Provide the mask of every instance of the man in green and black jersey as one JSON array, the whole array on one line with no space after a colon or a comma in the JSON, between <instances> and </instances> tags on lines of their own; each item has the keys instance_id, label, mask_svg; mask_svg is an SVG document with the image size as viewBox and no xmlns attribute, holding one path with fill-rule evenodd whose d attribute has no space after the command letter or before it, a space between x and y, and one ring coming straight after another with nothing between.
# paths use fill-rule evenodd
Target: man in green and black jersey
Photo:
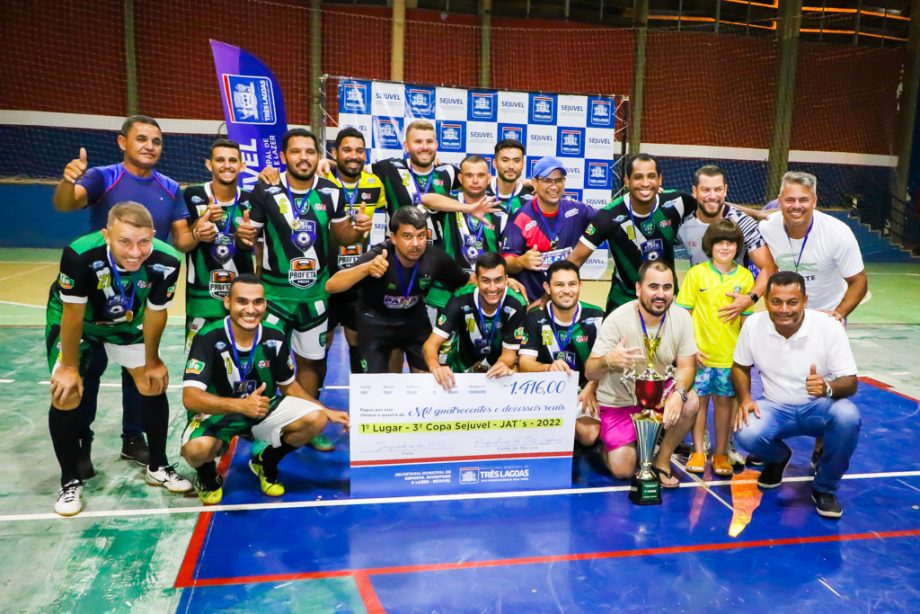
<instances>
[{"instance_id":1,"label":"man in green and black jersey","mask_svg":"<svg viewBox=\"0 0 920 614\"><path fill-rule=\"evenodd\" d=\"M352 127L345 127L338 132L332 152L335 165L325 177L344 190L346 205L346 212L350 217L362 212L373 220L371 231L359 242L349 245L340 245L333 237L330 243L330 277L339 270L353 267L369 247L385 240L387 232L387 204L383 184L377 176L365 170L366 156L365 138L360 131ZM358 290L352 289L343 293L331 295L329 302L330 311L329 332L332 333L338 324L342 324L349 351L351 373L359 373L363 370L357 338Z\"/></svg>"},{"instance_id":2,"label":"man in green and black jersey","mask_svg":"<svg viewBox=\"0 0 920 614\"><path fill-rule=\"evenodd\" d=\"M509 220L523 205L522 197L532 195L534 190L529 183L522 180L526 150L523 144L515 139L506 139L499 142L495 145L493 164L496 174L490 181L486 191L487 195L495 197L498 202L498 210L492 214L499 219L499 232L502 233Z\"/></svg>"},{"instance_id":3,"label":"man in green and black jersey","mask_svg":"<svg viewBox=\"0 0 920 614\"><path fill-rule=\"evenodd\" d=\"M453 372L484 372L490 377L500 377L513 372L520 343L527 303L523 296L508 288L508 278L504 260L498 253L488 252L478 258L475 264L476 286L467 285L456 291L446 307L439 315L434 329L423 347L425 362L437 381L447 390L454 386ZM444 365L440 365L439 354L441 347L454 337Z\"/></svg>"},{"instance_id":4,"label":"man in green and black jersey","mask_svg":"<svg viewBox=\"0 0 920 614\"><path fill-rule=\"evenodd\" d=\"M201 220L192 226L196 245L186 253L186 352L190 347L194 335L208 324L224 318L226 314L224 303L230 284L237 275L254 272L252 248L256 230L249 221L249 193L238 188L238 176L245 166L238 143L227 139L218 139L211 144L209 158L204 162L212 177L210 182L185 188L184 195L190 223Z\"/></svg>"},{"instance_id":5,"label":"man in green and black jersey","mask_svg":"<svg viewBox=\"0 0 920 614\"><path fill-rule=\"evenodd\" d=\"M215 505L221 501L223 481L216 468L215 459L225 452L233 437L258 438L266 447L250 461L250 467L259 479L261 491L267 496L280 496L285 492L278 475L278 464L287 454L304 445L323 430L329 420L348 426L348 414L327 409L297 383L289 344L282 329L263 322L267 307L263 283L252 274L241 274L232 281L224 301L228 316L207 326L195 337L186 365L183 386L183 402L188 412L188 423L183 436L182 455L198 474L198 494L204 505ZM281 395L274 393L280 387Z\"/></svg>"},{"instance_id":6,"label":"man in green and black jersey","mask_svg":"<svg viewBox=\"0 0 920 614\"><path fill-rule=\"evenodd\" d=\"M154 237L153 219L147 209L137 203L116 204L109 212L106 228L79 238L66 247L62 255L59 276L51 287L46 314L46 347L51 378L50 434L61 470L61 489L55 507L56 512L67 517L82 511L83 479L93 476L92 467L79 467L81 438L93 416L87 416L86 405L95 405L83 392L83 380L93 349L102 346L109 360L125 367L138 387L150 454L146 477L148 484L163 486L173 492L187 492L192 486L169 466L166 456L166 441L169 412L167 397L168 371L159 356L159 345L167 320L166 308L174 295L180 267L179 255L172 247Z\"/></svg>"},{"instance_id":7,"label":"man in green and black jersey","mask_svg":"<svg viewBox=\"0 0 920 614\"><path fill-rule=\"evenodd\" d=\"M268 301L268 321L279 325L289 337L297 365L297 380L311 396L317 397L325 372L326 343L328 319L328 295L324 286L329 276L330 230L340 244L349 245L361 241L371 228L371 218L361 212L352 217L347 214L344 189L316 174L319 157L318 141L312 132L298 128L289 130L283 136L281 158L287 169L278 185L258 184L250 196L252 224L261 231L264 242L261 271Z\"/></svg>"},{"instance_id":8,"label":"man in green and black jersey","mask_svg":"<svg viewBox=\"0 0 920 614\"><path fill-rule=\"evenodd\" d=\"M596 382L588 382L585 375L585 365L595 341L604 316L603 311L597 307L580 301L581 282L577 265L565 260L555 262L549 266L544 288L550 299L545 306L531 310L526 316L519 354L519 369L523 372L559 371L567 373L578 372L580 392L578 399L581 414L576 422L576 439L585 446L592 446L599 436L600 427L597 415Z\"/></svg>"},{"instance_id":9,"label":"man in green and black jersey","mask_svg":"<svg viewBox=\"0 0 920 614\"><path fill-rule=\"evenodd\" d=\"M607 241L615 266L606 308L606 313L636 298L635 289L638 278L638 270L643 262L662 259L674 265L674 244L678 241L678 231L683 222L696 214L697 200L688 193L670 190L661 191L662 177L656 160L648 154L638 154L627 161L625 171L625 185L628 191L596 213L574 250L568 257L580 267L598 246Z\"/></svg>"},{"instance_id":10,"label":"man in green and black jersey","mask_svg":"<svg viewBox=\"0 0 920 614\"><path fill-rule=\"evenodd\" d=\"M359 291L358 338L367 373L389 373L389 356L394 349L404 351L410 368L416 373L428 370L422 354L422 346L431 332L431 324L424 302L425 297L437 281L451 292L475 280L439 247L427 245L427 214L419 207L402 207L390 219L390 237L386 242L373 246L354 267L338 271L327 283L325 288L332 294L344 292L355 286Z\"/></svg>"}]
</instances>

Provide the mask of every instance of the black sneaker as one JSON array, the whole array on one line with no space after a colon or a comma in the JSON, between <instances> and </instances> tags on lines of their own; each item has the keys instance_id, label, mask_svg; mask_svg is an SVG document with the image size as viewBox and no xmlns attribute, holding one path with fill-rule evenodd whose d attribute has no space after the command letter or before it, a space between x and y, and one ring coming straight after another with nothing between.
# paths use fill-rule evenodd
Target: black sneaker
<instances>
[{"instance_id":1,"label":"black sneaker","mask_svg":"<svg viewBox=\"0 0 920 614\"><path fill-rule=\"evenodd\" d=\"M149 463L149 452L148 447L143 435L137 435L124 438L121 453L121 458L127 460L133 460L139 465L146 467Z\"/></svg>"},{"instance_id":2,"label":"black sneaker","mask_svg":"<svg viewBox=\"0 0 920 614\"><path fill-rule=\"evenodd\" d=\"M749 454L745 460L745 465L756 466L764 466L765 464L763 460L759 457L753 454Z\"/></svg>"},{"instance_id":3,"label":"black sneaker","mask_svg":"<svg viewBox=\"0 0 920 614\"><path fill-rule=\"evenodd\" d=\"M80 480L87 480L95 476L96 474L91 458L91 448L92 442L84 439L81 442L80 452L77 463L77 472Z\"/></svg>"},{"instance_id":4,"label":"black sneaker","mask_svg":"<svg viewBox=\"0 0 920 614\"><path fill-rule=\"evenodd\" d=\"M766 489L771 489L779 487L782 482L783 473L791 458L792 454L791 449L786 457L783 461L772 463L764 463L764 467L760 474L757 482L759 487Z\"/></svg>"},{"instance_id":5,"label":"black sneaker","mask_svg":"<svg viewBox=\"0 0 920 614\"><path fill-rule=\"evenodd\" d=\"M827 518L841 518L843 511L834 493L826 493L812 490L812 499L815 504L817 513L821 516Z\"/></svg>"}]
</instances>

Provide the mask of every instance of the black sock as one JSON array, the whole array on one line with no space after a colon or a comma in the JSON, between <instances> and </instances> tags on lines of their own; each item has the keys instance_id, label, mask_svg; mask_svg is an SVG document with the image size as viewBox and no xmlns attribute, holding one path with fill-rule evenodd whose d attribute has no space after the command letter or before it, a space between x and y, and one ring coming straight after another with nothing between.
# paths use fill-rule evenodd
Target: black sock
<instances>
[{"instance_id":1,"label":"black sock","mask_svg":"<svg viewBox=\"0 0 920 614\"><path fill-rule=\"evenodd\" d=\"M168 400L165 394L155 396L141 396L144 405L142 412L145 430L147 435L149 452L149 467L154 470L167 465L166 444L169 414Z\"/></svg>"},{"instance_id":2,"label":"black sock","mask_svg":"<svg viewBox=\"0 0 920 614\"><path fill-rule=\"evenodd\" d=\"M208 490L215 490L221 486L220 478L217 472L216 461L210 461L205 463L196 469L197 474L203 486Z\"/></svg>"},{"instance_id":3,"label":"black sock","mask_svg":"<svg viewBox=\"0 0 920 614\"><path fill-rule=\"evenodd\" d=\"M77 468L80 452L80 443L79 438L84 425L82 418L76 410L64 411L51 407L49 413L49 428L55 453L61 469L61 484L63 485L72 480L78 480L79 476Z\"/></svg>"},{"instance_id":4,"label":"black sock","mask_svg":"<svg viewBox=\"0 0 920 614\"><path fill-rule=\"evenodd\" d=\"M264 475L270 482L278 482L278 465L284 456L297 449L282 441L282 445L278 447L269 447L264 450L261 455L261 459Z\"/></svg>"},{"instance_id":5,"label":"black sock","mask_svg":"<svg viewBox=\"0 0 920 614\"><path fill-rule=\"evenodd\" d=\"M362 360L360 350L357 346L349 346L349 350L350 370L352 374L364 373L364 365L362 364Z\"/></svg>"}]
</instances>

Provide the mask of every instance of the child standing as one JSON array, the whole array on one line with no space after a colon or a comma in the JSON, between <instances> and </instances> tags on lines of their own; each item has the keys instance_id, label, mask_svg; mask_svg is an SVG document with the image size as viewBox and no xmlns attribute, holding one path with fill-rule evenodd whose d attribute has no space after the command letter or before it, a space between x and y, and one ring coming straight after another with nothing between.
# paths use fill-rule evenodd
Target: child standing
<instances>
[{"instance_id":1,"label":"child standing","mask_svg":"<svg viewBox=\"0 0 920 614\"><path fill-rule=\"evenodd\" d=\"M712 463L713 472L720 476L730 476L733 471L726 451L731 434L735 395L730 378L733 352L744 318L752 312L744 312L740 318L726 322L719 318L719 309L732 303L735 295L750 293L755 279L746 267L738 265L735 260L743 245L743 236L738 226L732 221L724 219L710 225L703 236L703 249L710 260L691 267L682 283L676 303L691 311L696 340L699 351L695 387L700 399L700 410L693 431L693 451L687 462L687 472L704 473L706 460L704 446L709 396L713 399L716 442Z\"/></svg>"}]
</instances>

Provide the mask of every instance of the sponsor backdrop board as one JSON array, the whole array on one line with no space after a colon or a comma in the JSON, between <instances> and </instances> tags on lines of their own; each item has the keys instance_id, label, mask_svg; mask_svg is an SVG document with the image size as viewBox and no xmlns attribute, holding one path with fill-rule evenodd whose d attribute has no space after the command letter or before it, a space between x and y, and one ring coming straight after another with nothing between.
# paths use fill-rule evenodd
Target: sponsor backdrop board
<instances>
[{"instance_id":1,"label":"sponsor backdrop board","mask_svg":"<svg viewBox=\"0 0 920 614\"><path fill-rule=\"evenodd\" d=\"M455 374L457 387L446 393L429 374L353 374L350 381L351 459L351 496L397 496L561 488L571 487L571 466L577 405L578 376L559 373L531 373L490 380L482 374Z\"/></svg>"},{"instance_id":2,"label":"sponsor backdrop board","mask_svg":"<svg viewBox=\"0 0 920 614\"><path fill-rule=\"evenodd\" d=\"M526 146L525 176L531 177L533 165L543 156L552 155L561 158L567 169L566 193L568 197L601 208L610 202L614 182L616 111L615 97L555 94L426 86L382 81L340 79L338 87L339 127L352 126L362 131L369 145L369 161L405 156L402 145L405 126L415 119L427 119L435 125L439 144L439 160L458 164L467 153L480 154L491 160L496 142L508 138L518 139ZM586 264L582 276L596 279L607 269L607 251L598 249Z\"/></svg>"}]
</instances>

